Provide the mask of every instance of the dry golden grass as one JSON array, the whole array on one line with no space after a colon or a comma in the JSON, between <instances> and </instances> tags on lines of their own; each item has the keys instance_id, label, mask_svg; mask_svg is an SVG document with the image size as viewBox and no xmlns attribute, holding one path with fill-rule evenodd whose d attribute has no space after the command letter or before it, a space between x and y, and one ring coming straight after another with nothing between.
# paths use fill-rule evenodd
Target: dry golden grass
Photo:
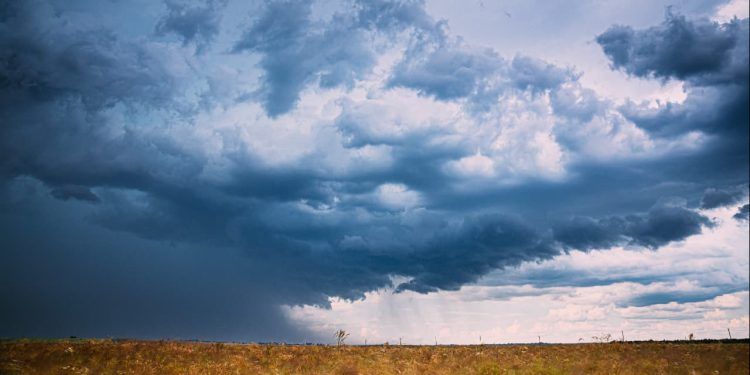
<instances>
[{"instance_id":1,"label":"dry golden grass","mask_svg":"<svg viewBox=\"0 0 750 375\"><path fill-rule=\"evenodd\" d=\"M563 345L463 346L306 346L115 340L61 340L45 341L20 340L0 342L0 374L302 374L748 374L750 346L746 341L741 343L623 343Z\"/></svg>"}]
</instances>

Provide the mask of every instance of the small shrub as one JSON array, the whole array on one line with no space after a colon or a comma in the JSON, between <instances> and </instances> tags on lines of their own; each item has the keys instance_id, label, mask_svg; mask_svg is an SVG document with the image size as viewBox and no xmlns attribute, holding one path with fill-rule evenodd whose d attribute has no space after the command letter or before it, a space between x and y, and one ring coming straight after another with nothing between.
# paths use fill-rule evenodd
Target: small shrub
<instances>
[{"instance_id":1,"label":"small shrub","mask_svg":"<svg viewBox=\"0 0 750 375\"><path fill-rule=\"evenodd\" d=\"M336 337L337 342L337 346L341 346L349 335L350 334L345 331L339 328L334 334L335 339Z\"/></svg>"}]
</instances>

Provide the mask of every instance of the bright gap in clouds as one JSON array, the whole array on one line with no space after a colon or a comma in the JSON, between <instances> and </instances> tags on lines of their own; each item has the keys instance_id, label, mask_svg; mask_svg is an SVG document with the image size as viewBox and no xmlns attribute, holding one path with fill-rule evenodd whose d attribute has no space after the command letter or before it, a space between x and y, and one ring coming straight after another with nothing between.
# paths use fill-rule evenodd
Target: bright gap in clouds
<instances>
[{"instance_id":1,"label":"bright gap in clouds","mask_svg":"<svg viewBox=\"0 0 750 375\"><path fill-rule=\"evenodd\" d=\"M409 291L398 293L389 288L367 293L363 300L351 301L332 299L330 310L308 306L286 308L287 314L299 325L312 328L323 336L339 328L351 333L350 343L397 343L400 337L405 344L479 344L480 336L483 343L537 342L539 336L544 342L590 342L608 333L617 340L624 333L626 340L681 340L693 333L696 339L727 338L727 327L734 337L747 337L749 333L748 250L749 244L746 223L733 220L734 209L721 208L705 212L718 224L713 229L655 251L623 248L586 253L578 251L539 263L526 264L517 269L491 273L475 284L467 285L456 291L442 291L425 295Z\"/></svg>"},{"instance_id":2,"label":"bright gap in clouds","mask_svg":"<svg viewBox=\"0 0 750 375\"><path fill-rule=\"evenodd\" d=\"M717 9L716 14L712 18L719 22L726 22L730 21L734 18L742 19L747 18L750 14L750 0L732 0L727 3L722 5Z\"/></svg>"}]
</instances>

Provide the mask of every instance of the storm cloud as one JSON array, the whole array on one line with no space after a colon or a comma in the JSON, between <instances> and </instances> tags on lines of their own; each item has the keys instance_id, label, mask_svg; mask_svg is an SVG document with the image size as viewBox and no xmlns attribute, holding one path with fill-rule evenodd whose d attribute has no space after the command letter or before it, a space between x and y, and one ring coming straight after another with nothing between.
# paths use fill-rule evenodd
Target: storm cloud
<instances>
[{"instance_id":1,"label":"storm cloud","mask_svg":"<svg viewBox=\"0 0 750 375\"><path fill-rule=\"evenodd\" d=\"M656 107L634 102L618 105L584 85L577 70L518 53L508 57L490 48L475 46L452 34L447 21L432 19L422 1L346 2L334 5L302 1L273 1L251 9L239 21L228 14L231 2L186 3L169 0L154 20L120 29L79 16L81 12L58 1L5 4L0 13L0 146L2 293L1 336L90 335L298 341L317 338L285 319L280 305L329 305L332 297L357 299L380 287L423 293L459 289L493 272L509 272L526 263L549 260L573 250L605 250L617 247L656 249L688 238L716 225L702 210L737 204L747 196L748 67L747 18L722 24L668 13L663 23L643 30L615 25L595 38L614 68L645 79L680 80L687 85L687 100ZM66 306L47 327L33 325L60 305ZM88 316L86 306L105 305L108 318ZM632 303L639 305L665 299L655 293Z\"/></svg>"}]
</instances>

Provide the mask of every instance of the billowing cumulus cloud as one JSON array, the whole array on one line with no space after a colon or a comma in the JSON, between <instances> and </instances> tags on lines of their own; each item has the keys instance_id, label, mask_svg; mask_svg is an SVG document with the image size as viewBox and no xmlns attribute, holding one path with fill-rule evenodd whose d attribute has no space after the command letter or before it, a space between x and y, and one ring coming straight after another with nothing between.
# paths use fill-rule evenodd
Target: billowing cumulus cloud
<instances>
[{"instance_id":1,"label":"billowing cumulus cloud","mask_svg":"<svg viewBox=\"0 0 750 375\"><path fill-rule=\"evenodd\" d=\"M564 82L575 79L575 75L570 71L527 56L517 56L508 62L491 49L478 49L467 46L460 40L454 40L440 28L439 32L413 40L404 55L404 59L396 65L388 83L389 87L404 87L413 89L421 94L431 96L439 100L450 100L470 98L477 110L487 110L494 105L498 97L509 90L529 90L534 94L559 87Z\"/></svg>"},{"instance_id":2,"label":"billowing cumulus cloud","mask_svg":"<svg viewBox=\"0 0 750 375\"><path fill-rule=\"evenodd\" d=\"M615 26L595 38L614 66L634 76L666 79L680 79L688 84L688 98L683 105L669 103L656 110L630 108L625 110L633 115L634 121L655 134L668 134L699 130L710 133L721 132L746 132L748 89L748 21L735 19L723 24L705 20L691 21L680 15L674 15L668 12L665 20L661 25L642 30L635 30L626 26ZM703 112L700 106L712 105L722 110Z\"/></svg>"},{"instance_id":3,"label":"billowing cumulus cloud","mask_svg":"<svg viewBox=\"0 0 750 375\"><path fill-rule=\"evenodd\" d=\"M747 71L744 67L748 61L747 49L743 47L747 39L747 21L735 20L722 24L706 20L691 21L682 16L668 12L664 24L643 30L635 30L628 26L615 26L595 38L616 69L622 69L632 75L666 79L673 78L684 80L697 85L710 85L722 83L732 83L739 79L747 79Z\"/></svg>"},{"instance_id":4,"label":"billowing cumulus cloud","mask_svg":"<svg viewBox=\"0 0 750 375\"><path fill-rule=\"evenodd\" d=\"M125 24L108 24L94 16L114 11L113 5L89 8L43 1L5 5L0 14L0 160L2 231L3 263L24 266L3 276L2 300L31 300L39 317L81 283L104 278L107 282L70 297L82 302L88 293L113 308L132 306L115 327L105 319L78 320L75 308L62 313L59 325L91 334L143 335L145 325L164 326L161 335L243 339L303 340L314 334L287 321L280 306L311 305L329 307L335 298L357 299L386 286L399 293L455 291L499 272L509 286L534 275L513 273L528 263L551 261L570 253L618 248L655 250L685 241L721 225L705 210L742 205L748 194L747 19L719 23L668 13L662 24L642 29L616 25L595 37L614 69L643 79L683 81L687 98L681 102L616 102L583 85L582 71L524 54L475 45L452 32L449 21L433 18L422 1L329 2L277 1L256 5L225 1L165 2L156 18ZM695 301L728 291L701 287L696 291L654 290L628 297L634 307L656 303L674 291L684 301ZM37 334L21 307L0 316L12 335ZM98 271L116 268L105 254L123 258L130 247L150 249L134 252L127 266L149 278L134 284L128 273ZM85 275L48 290L45 285L78 273ZM193 310L165 324L180 304ZM50 273L45 258L61 260L64 267ZM563 274L545 287L573 282L573 275ZM160 299L145 291L150 283L169 297ZM103 249L101 254L79 249L89 242ZM38 283L25 283L26 274L40 277ZM50 219L67 223L50 231ZM31 298L44 288L45 299ZM120 291L105 299L108 288ZM133 304L151 309L134 311Z\"/></svg>"}]
</instances>

